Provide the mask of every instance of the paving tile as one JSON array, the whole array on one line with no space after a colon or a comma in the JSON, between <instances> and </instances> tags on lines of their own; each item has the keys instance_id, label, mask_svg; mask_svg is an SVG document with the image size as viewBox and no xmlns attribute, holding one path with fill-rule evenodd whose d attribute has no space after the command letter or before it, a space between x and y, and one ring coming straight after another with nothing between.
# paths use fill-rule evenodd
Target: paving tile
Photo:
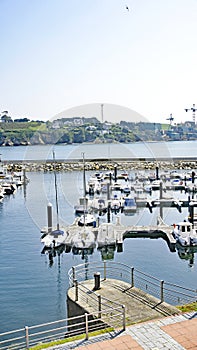
<instances>
[{"instance_id":1,"label":"paving tile","mask_svg":"<svg viewBox=\"0 0 197 350\"><path fill-rule=\"evenodd\" d=\"M197 350L197 319L195 318L193 319L192 319L176 323L171 325L163 326L162 329L174 339L183 347L187 350Z\"/></svg>"}]
</instances>

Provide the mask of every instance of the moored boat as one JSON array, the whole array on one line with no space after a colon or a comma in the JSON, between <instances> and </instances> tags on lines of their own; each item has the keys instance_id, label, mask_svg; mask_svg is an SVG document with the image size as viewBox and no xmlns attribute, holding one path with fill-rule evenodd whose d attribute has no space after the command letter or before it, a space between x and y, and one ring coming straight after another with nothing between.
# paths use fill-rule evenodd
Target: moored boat
<instances>
[{"instance_id":1,"label":"moored boat","mask_svg":"<svg viewBox=\"0 0 197 350\"><path fill-rule=\"evenodd\" d=\"M129 196L125 198L123 204L123 212L126 214L131 213L135 213L137 209L137 205L134 197L130 196Z\"/></svg>"},{"instance_id":2,"label":"moored boat","mask_svg":"<svg viewBox=\"0 0 197 350\"><path fill-rule=\"evenodd\" d=\"M182 246L196 246L197 244L197 235L196 228L194 228L192 223L186 220L184 221L183 221L173 225L173 235L178 243Z\"/></svg>"}]
</instances>

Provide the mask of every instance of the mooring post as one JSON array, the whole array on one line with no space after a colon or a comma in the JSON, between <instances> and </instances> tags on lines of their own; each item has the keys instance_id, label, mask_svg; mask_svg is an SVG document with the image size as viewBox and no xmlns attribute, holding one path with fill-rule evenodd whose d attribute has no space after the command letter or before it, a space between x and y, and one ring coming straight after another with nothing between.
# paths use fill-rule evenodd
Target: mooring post
<instances>
[{"instance_id":1,"label":"mooring post","mask_svg":"<svg viewBox=\"0 0 197 350\"><path fill-rule=\"evenodd\" d=\"M28 326L25 326L25 331L26 345L26 349L29 349L29 337Z\"/></svg>"},{"instance_id":2,"label":"mooring post","mask_svg":"<svg viewBox=\"0 0 197 350\"><path fill-rule=\"evenodd\" d=\"M94 286L94 290L99 290L100 288L100 272L96 272L95 274L94 272L94 281L95 285Z\"/></svg>"},{"instance_id":3,"label":"mooring post","mask_svg":"<svg viewBox=\"0 0 197 350\"><path fill-rule=\"evenodd\" d=\"M162 279L160 282L160 297L162 303L164 300L164 282Z\"/></svg>"}]
</instances>

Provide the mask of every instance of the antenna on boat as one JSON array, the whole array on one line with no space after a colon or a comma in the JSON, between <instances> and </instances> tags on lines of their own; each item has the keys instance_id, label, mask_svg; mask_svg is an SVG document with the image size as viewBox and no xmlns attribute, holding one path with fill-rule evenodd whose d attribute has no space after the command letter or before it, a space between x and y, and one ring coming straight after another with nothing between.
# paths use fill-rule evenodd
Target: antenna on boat
<instances>
[{"instance_id":1,"label":"antenna on boat","mask_svg":"<svg viewBox=\"0 0 197 350\"><path fill-rule=\"evenodd\" d=\"M57 229L59 232L59 212L58 201L57 186L57 178L56 174L55 161L55 153L53 150L53 168L54 172L55 184L55 190L56 202L56 206L57 222Z\"/></svg>"}]
</instances>

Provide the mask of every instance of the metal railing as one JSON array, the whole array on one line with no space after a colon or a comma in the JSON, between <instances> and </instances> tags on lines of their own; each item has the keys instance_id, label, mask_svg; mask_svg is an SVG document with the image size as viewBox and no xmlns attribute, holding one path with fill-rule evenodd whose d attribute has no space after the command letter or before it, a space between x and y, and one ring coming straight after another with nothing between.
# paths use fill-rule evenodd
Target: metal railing
<instances>
[{"instance_id":1,"label":"metal railing","mask_svg":"<svg viewBox=\"0 0 197 350\"><path fill-rule=\"evenodd\" d=\"M108 325L108 327L112 327L114 329L120 329L121 325L124 331L126 326L125 321L125 306L100 295L95 293L84 285L75 280L74 284L75 290L75 301L87 308L93 312L97 314L98 319L100 319L103 323Z\"/></svg>"},{"instance_id":2,"label":"metal railing","mask_svg":"<svg viewBox=\"0 0 197 350\"><path fill-rule=\"evenodd\" d=\"M125 328L125 310L124 306L117 305L116 308L112 307L106 307L101 309L100 305L98 311L90 313L85 313L82 315L43 324L28 327L27 325L24 328L0 334L0 349L20 350L29 349L36 345L43 345L52 341L56 341L80 335L86 340L90 337L92 332L99 331L115 331L115 328L120 328L122 322L124 330Z\"/></svg>"},{"instance_id":3,"label":"metal railing","mask_svg":"<svg viewBox=\"0 0 197 350\"><path fill-rule=\"evenodd\" d=\"M80 283L76 280L74 280L75 291L74 300L91 308L90 312L78 316L43 324L28 327L27 325L24 328L0 334L0 350L7 349L17 350L28 349L38 344L44 344L56 340L60 340L78 335L84 335L85 339L88 339L92 332L102 330L109 331L113 331L122 329L125 330L125 306L118 303L113 302L108 299L96 294Z\"/></svg>"},{"instance_id":4,"label":"metal railing","mask_svg":"<svg viewBox=\"0 0 197 350\"><path fill-rule=\"evenodd\" d=\"M38 325L28 327L3 333L0 334L0 349L3 350L7 349L18 350L28 349L38 344L43 344L55 340L60 340L82 334L86 340L91 336L91 332L105 329L106 331L120 329L120 324L125 330L125 307L91 291L81 282L92 279L95 273L99 273L102 280L111 279L119 280L127 283L131 288L135 287L157 298L162 302L165 301L173 305L190 303L197 300L197 290L187 288L158 279L150 275L144 273L135 268L121 263L117 263L113 261L104 261L102 262L94 262L81 264L71 268L68 273L70 287L74 287L74 301L79 303L88 305L91 309L89 313L84 313L83 315Z\"/></svg>"},{"instance_id":5,"label":"metal railing","mask_svg":"<svg viewBox=\"0 0 197 350\"><path fill-rule=\"evenodd\" d=\"M197 300L197 290L192 289L181 286L164 281L147 274L135 268L121 263L117 263L113 261L104 261L98 263L94 262L82 264L76 266L69 270L68 274L69 276L69 282L70 286L74 286L74 280L77 280L78 282L86 280L91 278L95 272L99 272L103 280L110 279L114 279L123 281L127 283L132 287L135 287L157 298L162 302L166 302L172 305L181 305L193 302Z\"/></svg>"}]
</instances>

